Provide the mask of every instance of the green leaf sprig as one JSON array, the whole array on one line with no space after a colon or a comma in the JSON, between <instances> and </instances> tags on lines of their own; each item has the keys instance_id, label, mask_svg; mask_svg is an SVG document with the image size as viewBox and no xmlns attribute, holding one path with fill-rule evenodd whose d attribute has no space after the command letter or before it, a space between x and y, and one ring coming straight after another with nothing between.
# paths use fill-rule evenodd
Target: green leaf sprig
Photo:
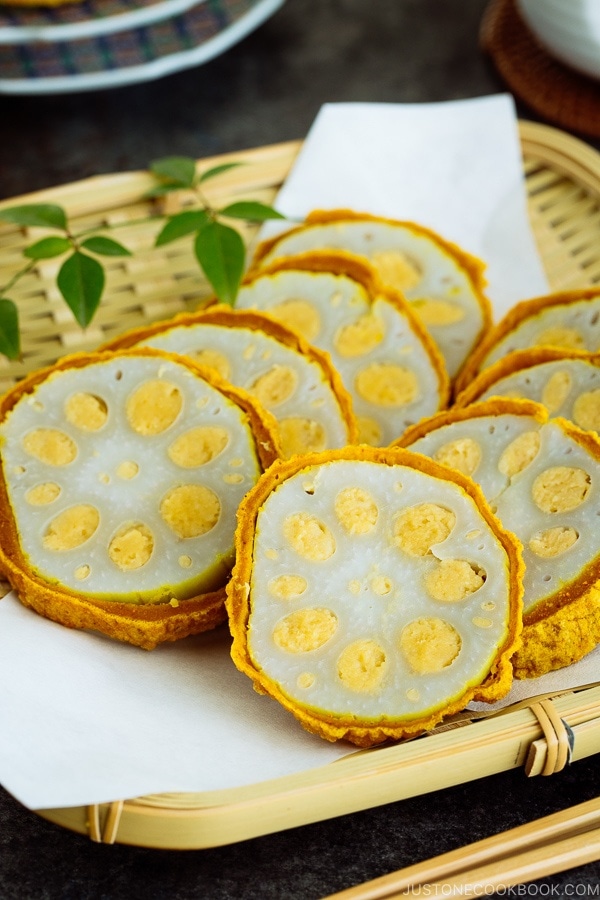
<instances>
[{"instance_id":1,"label":"green leaf sprig","mask_svg":"<svg viewBox=\"0 0 600 900\"><path fill-rule=\"evenodd\" d=\"M7 295L18 280L28 273L38 261L65 256L57 275L58 289L81 327L86 328L91 322L100 302L105 284L104 268L95 256L131 256L128 249L112 238L87 232L77 235L71 230L64 208L53 204L26 204L0 210L0 219L24 227L42 227L56 230L62 234L44 237L29 245L22 253L30 261L12 277L9 283L0 288L0 353L12 360L18 359L21 353L18 308Z\"/></svg>"},{"instance_id":2,"label":"green leaf sprig","mask_svg":"<svg viewBox=\"0 0 600 900\"><path fill-rule=\"evenodd\" d=\"M41 227L59 232L35 241L22 252L28 262L4 286L0 285L0 353L13 361L21 355L18 308L8 295L15 284L40 261L65 256L57 275L57 287L81 327L86 328L90 324L99 305L105 286L105 270L98 257L130 256L130 250L114 239L90 230L77 234L72 231L64 208L53 204L26 204L0 210L0 219L22 227ZM177 191L192 191L197 200L197 207L168 216L155 241L157 247L193 234L195 257L218 298L225 303L234 304L245 267L245 245L241 234L224 220L235 219L255 223L285 218L273 208L260 202L248 200L235 202L220 208L211 207L203 192L204 183L241 164L237 162L224 163L198 174L195 160L181 156L169 156L151 163L150 170L158 182L146 196L159 197ZM153 215L142 221L157 217Z\"/></svg>"},{"instance_id":3,"label":"green leaf sprig","mask_svg":"<svg viewBox=\"0 0 600 900\"><path fill-rule=\"evenodd\" d=\"M218 298L225 303L234 304L245 267L246 248L242 237L236 229L225 223L221 219L237 219L255 223L285 218L272 207L257 201L238 201L219 208L211 206L203 192L203 186L209 180L239 165L236 161L219 165L197 174L195 161L187 157L173 156L156 161L151 166L151 170L161 183L150 192L150 196L160 196L173 191L189 190L194 193L198 202L198 208L184 210L170 216L156 238L155 246L161 246L186 236L193 235L193 248L195 257Z\"/></svg>"}]
</instances>

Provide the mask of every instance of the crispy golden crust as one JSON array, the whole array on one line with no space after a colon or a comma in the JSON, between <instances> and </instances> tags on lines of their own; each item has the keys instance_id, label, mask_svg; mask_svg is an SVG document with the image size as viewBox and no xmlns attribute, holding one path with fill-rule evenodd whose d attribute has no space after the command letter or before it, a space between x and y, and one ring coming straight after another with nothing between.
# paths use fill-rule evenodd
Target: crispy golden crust
<instances>
[{"instance_id":1,"label":"crispy golden crust","mask_svg":"<svg viewBox=\"0 0 600 900\"><path fill-rule=\"evenodd\" d=\"M552 347L535 347L527 349L513 351L476 375L473 381L467 386L455 397L454 405L464 407L474 402L503 378L544 363L562 360L578 360L600 367L600 353L556 348Z\"/></svg>"},{"instance_id":2,"label":"crispy golden crust","mask_svg":"<svg viewBox=\"0 0 600 900\"><path fill-rule=\"evenodd\" d=\"M34 573L27 573L10 559L3 558L5 576L23 604L43 616L69 628L95 630L111 638L149 650L154 649L158 644L176 640L212 629L226 620L225 599L225 588L190 599L179 601L176 607L166 603L144 606L87 599L35 577ZM4 528L5 524L3 516L0 520Z\"/></svg>"},{"instance_id":3,"label":"crispy golden crust","mask_svg":"<svg viewBox=\"0 0 600 900\"><path fill-rule=\"evenodd\" d=\"M42 579L30 567L22 552L18 533L9 502L3 470L0 462L0 528L3 538L0 548L0 570L17 594L21 602L42 615L68 627L94 629L116 639L147 649L152 649L162 642L175 640L213 628L225 620L225 587L180 601L149 604L137 604L97 600ZM78 353L63 358L55 365L34 372L20 382L0 399L0 422L4 419L22 397L31 392L52 373L125 356L161 358L167 360L176 358L162 351L138 348L119 352ZM270 423L245 392L234 388L213 375L212 371L185 361L187 365L220 390L241 408L247 416L255 437L257 452L262 468L267 469L278 456Z\"/></svg>"},{"instance_id":4,"label":"crispy golden crust","mask_svg":"<svg viewBox=\"0 0 600 900\"><path fill-rule=\"evenodd\" d=\"M496 344L516 328L526 319L536 315L540 311L549 307L571 303L587 299L591 299L600 295L600 291L596 288L574 291L561 292L529 299L516 304L496 325L489 330L467 359L458 377L455 381L455 392L457 396L465 390L479 372L483 369L486 356L492 351Z\"/></svg>"},{"instance_id":5,"label":"crispy golden crust","mask_svg":"<svg viewBox=\"0 0 600 900\"><path fill-rule=\"evenodd\" d=\"M566 606L556 610L545 618L524 626L522 634L522 645L513 658L514 674L517 679L535 678L554 670L568 666L580 660L600 643L600 582L596 581L579 597Z\"/></svg>"},{"instance_id":6,"label":"crispy golden crust","mask_svg":"<svg viewBox=\"0 0 600 900\"><path fill-rule=\"evenodd\" d=\"M236 533L236 561L227 590L226 606L233 640L231 654L237 668L252 679L256 692L270 695L292 713L306 730L331 741L345 739L361 747L369 747L390 739L396 740L429 731L443 718L461 710L472 700L492 702L506 695L512 683L511 657L519 643L521 626L523 564L520 544L513 535L506 531L491 511L479 487L459 473L437 464L423 456L400 449L367 447L363 445L313 454L287 461L277 461L246 496L238 511L238 527ZM250 613L250 584L253 566L253 549L256 521L261 508L273 490L282 482L306 468L335 460L362 460L391 465L405 465L427 474L455 483L474 500L484 519L506 552L510 568L510 615L506 638L484 683L466 690L464 694L441 711L402 723L387 722L365 723L352 716L335 718L317 714L295 705L264 672L256 668L248 652L246 635Z\"/></svg>"},{"instance_id":7,"label":"crispy golden crust","mask_svg":"<svg viewBox=\"0 0 600 900\"><path fill-rule=\"evenodd\" d=\"M253 310L233 309L226 305L214 303L202 310L191 313L181 313L169 320L131 330L104 345L102 349L119 349L130 348L143 341L177 327L192 326L198 324L210 324L228 327L238 327L262 332L319 365L327 382L339 405L343 420L346 426L348 443L355 443L358 438L358 426L353 413L351 397L327 354L310 344L305 339L266 314Z\"/></svg>"},{"instance_id":8,"label":"crispy golden crust","mask_svg":"<svg viewBox=\"0 0 600 900\"><path fill-rule=\"evenodd\" d=\"M439 383L440 409L448 404L450 396L450 383L443 358L437 346L406 300L400 292L383 284L374 267L361 257L344 251L315 250L310 252L284 257L249 274L243 283L249 285L262 276L284 271L327 272L348 277L362 286L371 302L380 295L407 318L413 331L421 341L431 361Z\"/></svg>"}]
</instances>

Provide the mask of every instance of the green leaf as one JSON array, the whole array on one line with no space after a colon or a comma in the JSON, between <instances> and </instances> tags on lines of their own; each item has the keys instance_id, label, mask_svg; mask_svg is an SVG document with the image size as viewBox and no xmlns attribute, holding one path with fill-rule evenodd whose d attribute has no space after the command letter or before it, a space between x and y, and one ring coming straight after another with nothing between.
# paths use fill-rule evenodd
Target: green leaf
<instances>
[{"instance_id":1,"label":"green leaf","mask_svg":"<svg viewBox=\"0 0 600 900\"><path fill-rule=\"evenodd\" d=\"M120 243L111 238L103 236L93 236L82 241L81 246L96 254L107 256L132 256L131 252L124 246Z\"/></svg>"},{"instance_id":2,"label":"green leaf","mask_svg":"<svg viewBox=\"0 0 600 900\"><path fill-rule=\"evenodd\" d=\"M25 205L8 208L0 211L0 219L19 225L29 227L35 227L35 226L56 228L63 230L67 230L67 220L64 210L59 206L51 204L27 204Z\"/></svg>"},{"instance_id":3,"label":"green leaf","mask_svg":"<svg viewBox=\"0 0 600 900\"><path fill-rule=\"evenodd\" d=\"M9 298L0 298L0 353L12 360L18 359L20 355L20 337L17 306Z\"/></svg>"},{"instance_id":4,"label":"green leaf","mask_svg":"<svg viewBox=\"0 0 600 900\"><path fill-rule=\"evenodd\" d=\"M102 265L94 259L76 250L62 265L57 276L57 285L68 306L72 311L79 325L84 329L90 323L98 306L104 287L105 277Z\"/></svg>"},{"instance_id":5,"label":"green leaf","mask_svg":"<svg viewBox=\"0 0 600 900\"><path fill-rule=\"evenodd\" d=\"M273 219L284 219L285 217L273 208L258 201L238 201L227 206L219 210L219 213L226 216L257 222L261 222Z\"/></svg>"},{"instance_id":6,"label":"green leaf","mask_svg":"<svg viewBox=\"0 0 600 900\"><path fill-rule=\"evenodd\" d=\"M169 218L158 235L155 242L155 246L161 246L187 235L197 231L205 226L209 220L208 214L203 210L190 210L175 214L175 215Z\"/></svg>"},{"instance_id":7,"label":"green leaf","mask_svg":"<svg viewBox=\"0 0 600 900\"><path fill-rule=\"evenodd\" d=\"M175 185L181 187L192 187L194 183L196 170L196 164L194 160L190 158L181 156L172 156L160 159L151 163L150 168L153 173L158 177L171 182Z\"/></svg>"},{"instance_id":8,"label":"green leaf","mask_svg":"<svg viewBox=\"0 0 600 900\"><path fill-rule=\"evenodd\" d=\"M233 168L235 168L244 164L240 162L232 162L228 163L220 164L209 169L202 173L198 179L198 183L202 183L219 175Z\"/></svg>"},{"instance_id":9,"label":"green leaf","mask_svg":"<svg viewBox=\"0 0 600 900\"><path fill-rule=\"evenodd\" d=\"M161 197L173 192L181 190L181 185L177 184L164 183L154 187L143 194L143 198L149 199Z\"/></svg>"},{"instance_id":10,"label":"green leaf","mask_svg":"<svg viewBox=\"0 0 600 900\"><path fill-rule=\"evenodd\" d=\"M243 275L245 260L245 247L243 239L237 231L218 222L212 221L199 231L196 238L194 250L199 263L219 299L226 303L233 304Z\"/></svg>"},{"instance_id":11,"label":"green leaf","mask_svg":"<svg viewBox=\"0 0 600 900\"><path fill-rule=\"evenodd\" d=\"M71 247L71 243L69 239L61 237L46 237L26 248L23 252L26 257L32 259L49 259L60 255L68 251Z\"/></svg>"}]
</instances>

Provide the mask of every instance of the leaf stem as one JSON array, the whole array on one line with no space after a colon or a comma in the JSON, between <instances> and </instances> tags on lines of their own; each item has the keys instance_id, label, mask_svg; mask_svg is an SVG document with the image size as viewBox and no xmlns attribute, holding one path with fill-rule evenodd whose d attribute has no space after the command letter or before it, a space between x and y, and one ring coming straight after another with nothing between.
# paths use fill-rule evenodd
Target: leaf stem
<instances>
[{"instance_id":1,"label":"leaf stem","mask_svg":"<svg viewBox=\"0 0 600 900\"><path fill-rule=\"evenodd\" d=\"M40 260L31 260L27 265L17 272L4 286L0 287L0 295L5 295L18 281L32 270L39 261Z\"/></svg>"},{"instance_id":2,"label":"leaf stem","mask_svg":"<svg viewBox=\"0 0 600 900\"><path fill-rule=\"evenodd\" d=\"M210 204L198 182L194 187L194 192L203 209L211 221L216 221L217 216L216 211Z\"/></svg>"}]
</instances>

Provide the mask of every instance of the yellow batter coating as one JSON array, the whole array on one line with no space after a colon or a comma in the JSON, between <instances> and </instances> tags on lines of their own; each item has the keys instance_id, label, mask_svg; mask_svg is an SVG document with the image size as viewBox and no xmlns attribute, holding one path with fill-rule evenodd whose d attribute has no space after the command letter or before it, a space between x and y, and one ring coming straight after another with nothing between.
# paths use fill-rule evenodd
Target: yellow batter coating
<instances>
[{"instance_id":1,"label":"yellow batter coating","mask_svg":"<svg viewBox=\"0 0 600 900\"><path fill-rule=\"evenodd\" d=\"M597 646L600 641L600 589L597 581L585 589L581 595L567 601L562 607L535 621L528 622L523 629L521 646L513 657L514 674L516 679L537 678L546 673L575 663Z\"/></svg>"},{"instance_id":2,"label":"yellow batter coating","mask_svg":"<svg viewBox=\"0 0 600 900\"><path fill-rule=\"evenodd\" d=\"M3 535L0 550L0 569L15 591L22 603L44 616L72 628L97 630L113 638L150 650L163 641L172 641L213 628L225 620L225 586L184 599L142 603L105 600L86 595L84 585L87 574L86 566L80 567L75 576L82 581L82 591L78 593L62 584L45 579L34 570L23 552L7 489L7 473L0 467L0 531ZM64 357L56 365L34 372L20 382L0 399L0 421L4 421L15 406L55 373L85 367L91 363L131 357L145 357L168 361L175 357L161 351L140 348L118 352L80 353ZM277 458L276 444L271 425L271 417L260 410L248 394L223 382L216 374L189 361L183 361L190 371L199 375L240 408L250 424L262 470L266 468ZM94 507L82 504L67 510L50 522L43 542L58 553L86 541L96 529L98 513ZM109 548L109 556L121 571L133 571L143 565L152 551L152 534L141 522L115 534ZM65 441L43 434L24 448L50 465L63 466ZM212 513L204 505L190 518L186 511L187 497L180 498L176 510L166 510L165 516L173 515L173 526L176 532L183 516L184 528L202 529L204 523L196 520ZM50 504L60 493L60 486L51 482L37 485L27 500L33 504ZM152 407L151 417L133 415L134 422L150 428L163 425L165 420L155 416L156 408ZM169 411L174 395L171 390L165 406ZM86 402L95 417L99 408ZM185 555L179 561L185 569ZM128 480L125 475L123 491Z\"/></svg>"},{"instance_id":3,"label":"yellow batter coating","mask_svg":"<svg viewBox=\"0 0 600 900\"><path fill-rule=\"evenodd\" d=\"M331 741L344 739L362 747L418 734L433 728L441 719L464 708L473 698L491 703L508 693L512 679L511 657L519 642L521 623L522 562L519 542L499 524L475 483L452 470L440 466L425 457L396 448L373 448L362 446L329 451L274 463L245 497L239 509L236 537L236 562L227 590L227 609L232 637L232 657L237 667L252 679L256 692L270 695L291 712L305 729ZM505 635L482 682L466 688L443 709L410 715L398 722L384 715L374 721L358 714L334 714L295 702L265 670L254 662L248 644L248 627L252 610L251 585L255 560L258 516L271 494L288 479L305 472L314 474L315 467L340 460L363 461L390 466L404 466L456 485L475 502L478 512L497 540L508 563L509 612ZM443 617L442 611L482 585L483 575L463 561L452 561L447 568L450 596L443 587L448 579L432 577L432 590L443 593L439 600L440 616L426 615L409 622L399 636L395 652L402 655L417 678L420 674L439 672L452 663L460 649L461 637ZM292 657L310 652L330 640L343 627L336 614L324 604L305 605L286 616L285 605L304 594L308 582L300 573L274 577L268 583L268 591L282 606L282 616L274 629L272 640ZM337 679L357 698L376 693L392 661L375 636L366 636L344 645L337 658ZM327 560L335 551L335 540L324 523L304 512L290 512L284 524L285 537L302 559ZM333 511L344 531L360 542L377 524L370 493L357 485L337 498ZM417 516L424 525L418 554L448 533L451 523L436 504L422 504ZM370 584L376 595L384 599L392 588L392 579L379 573ZM296 681L299 690L309 690L316 679L307 660ZM276 567L279 554L275 547L264 554ZM485 628L488 624L481 615L474 627ZM351 595L360 591L360 585L348 584ZM311 494L311 482L307 480L303 490Z\"/></svg>"}]
</instances>

